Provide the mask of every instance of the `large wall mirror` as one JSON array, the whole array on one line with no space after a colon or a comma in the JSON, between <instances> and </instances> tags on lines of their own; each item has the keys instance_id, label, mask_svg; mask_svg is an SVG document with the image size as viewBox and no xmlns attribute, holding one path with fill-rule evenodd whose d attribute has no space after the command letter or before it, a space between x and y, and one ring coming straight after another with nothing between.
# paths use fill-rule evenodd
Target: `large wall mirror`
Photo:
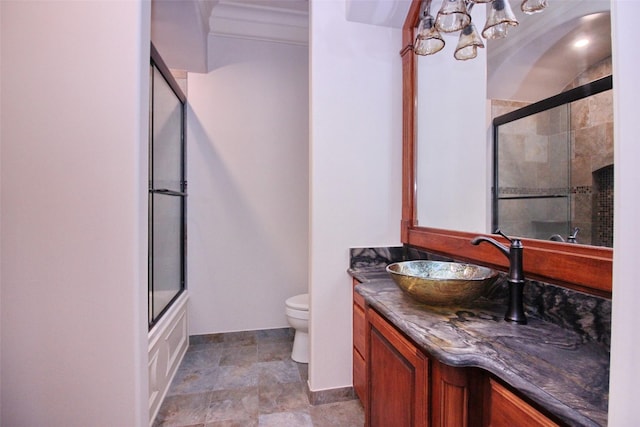
<instances>
[{"instance_id":1,"label":"large wall mirror","mask_svg":"<svg viewBox=\"0 0 640 427\"><path fill-rule=\"evenodd\" d=\"M553 2L542 14L526 15L519 12L520 1L510 1L520 23L505 39L488 42L476 59L459 61L435 59L437 55L453 56L453 48L425 58L414 55L412 49L414 33L425 3L414 0L408 14L403 33L404 135L403 242L444 254L504 267L501 257L468 244L469 236L491 233L496 224L495 205L492 190L495 183L492 119L612 74L609 7L609 0L579 0L568 2ZM519 135L511 145L505 144L511 157L529 159L525 167L534 172L520 174L534 176L544 168L547 175L563 180L566 212L560 222L555 216L535 218L539 227L559 223L565 228L549 233L542 229L532 232L504 227L506 233L523 237L526 245L525 268L529 277L550 281L597 294L610 295L612 250L593 244L591 225L573 216L587 203L592 203L582 194L592 190L593 184L578 184L592 176L578 163L586 161L585 146L595 147L596 152L588 155L588 161L598 166L612 166L612 149L602 146L612 143L612 96L610 90L606 99L590 100L541 120L549 127L550 121L563 117L570 122L566 126L562 150L565 162L557 167L548 161L558 159L556 139ZM540 184L520 182L505 190L537 189ZM583 232L576 244L566 242L576 226ZM484 7L473 9L474 22L484 22ZM432 14L437 13L440 1L432 0ZM519 219L516 210L511 212L513 224ZM515 166L504 160L497 167ZM456 40L444 38L447 43L455 46ZM572 130L571 120L578 127Z\"/></svg>"}]
</instances>

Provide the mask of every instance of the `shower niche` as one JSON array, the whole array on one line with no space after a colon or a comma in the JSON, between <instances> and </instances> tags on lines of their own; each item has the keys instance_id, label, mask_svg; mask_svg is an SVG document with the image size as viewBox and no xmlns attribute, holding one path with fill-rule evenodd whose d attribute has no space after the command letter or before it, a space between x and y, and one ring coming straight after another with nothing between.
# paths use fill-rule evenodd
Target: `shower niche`
<instances>
[{"instance_id":1,"label":"shower niche","mask_svg":"<svg viewBox=\"0 0 640 427\"><path fill-rule=\"evenodd\" d=\"M494 159L492 196L492 228L502 230L505 234L529 238L611 247L613 239L613 145L612 77L608 76L541 101L528 105L495 118L493 122Z\"/></svg>"}]
</instances>

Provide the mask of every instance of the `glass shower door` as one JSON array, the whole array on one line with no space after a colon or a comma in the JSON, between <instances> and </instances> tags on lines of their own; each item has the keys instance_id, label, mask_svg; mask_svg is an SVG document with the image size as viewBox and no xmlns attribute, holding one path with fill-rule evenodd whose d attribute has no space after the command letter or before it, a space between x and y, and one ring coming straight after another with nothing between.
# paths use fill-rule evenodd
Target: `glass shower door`
<instances>
[{"instance_id":1,"label":"glass shower door","mask_svg":"<svg viewBox=\"0 0 640 427\"><path fill-rule=\"evenodd\" d=\"M530 238L611 247L613 240L613 148L612 77L607 76L497 117L493 120L494 138L494 175L492 193L493 230L499 228L508 235Z\"/></svg>"},{"instance_id":2,"label":"glass shower door","mask_svg":"<svg viewBox=\"0 0 640 427\"><path fill-rule=\"evenodd\" d=\"M496 161L500 166L495 178L496 188L494 226L509 235L521 236L546 240L559 237L565 238L570 234L571 220L570 176L571 170L571 137L569 104L564 104L502 125L497 128Z\"/></svg>"},{"instance_id":3,"label":"glass shower door","mask_svg":"<svg viewBox=\"0 0 640 427\"><path fill-rule=\"evenodd\" d=\"M151 71L151 107L149 173L149 325L153 326L170 305L185 288L185 247L186 227L185 223L186 201L184 130L184 95L172 86L172 76L163 70L163 65L158 58L154 61L152 56Z\"/></svg>"}]
</instances>

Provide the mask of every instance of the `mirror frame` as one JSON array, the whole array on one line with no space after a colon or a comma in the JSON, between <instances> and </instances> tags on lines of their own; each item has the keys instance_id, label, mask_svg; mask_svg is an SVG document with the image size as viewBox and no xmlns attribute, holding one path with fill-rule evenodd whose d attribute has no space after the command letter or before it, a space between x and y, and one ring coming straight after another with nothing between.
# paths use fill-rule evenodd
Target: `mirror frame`
<instances>
[{"instance_id":1,"label":"mirror frame","mask_svg":"<svg viewBox=\"0 0 640 427\"><path fill-rule=\"evenodd\" d=\"M401 240L403 244L464 261L486 265L503 271L508 269L508 260L498 251L489 245L473 246L469 240L478 235L490 236L505 243L503 238L492 235L417 226L416 213L416 123L415 119L416 109L416 72L417 62L413 53L414 28L418 25L419 19L421 0L412 0L402 31L402 48L400 52L402 61L403 97L403 139ZM610 298L612 291L612 273L613 249L607 248L531 239L521 239L525 248L523 261L525 274L528 278L556 284L591 294Z\"/></svg>"}]
</instances>

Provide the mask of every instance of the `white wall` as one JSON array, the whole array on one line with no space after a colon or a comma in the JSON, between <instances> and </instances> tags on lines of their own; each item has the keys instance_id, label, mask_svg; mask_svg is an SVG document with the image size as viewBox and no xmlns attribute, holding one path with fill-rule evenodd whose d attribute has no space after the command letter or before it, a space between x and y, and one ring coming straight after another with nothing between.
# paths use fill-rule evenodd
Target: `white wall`
<instances>
[{"instance_id":1,"label":"white wall","mask_svg":"<svg viewBox=\"0 0 640 427\"><path fill-rule=\"evenodd\" d=\"M351 280L346 271L349 261L349 246L382 246L399 244L401 209L401 154L402 138L401 115L401 63L399 52L402 38L399 30L345 21L345 2L340 0L310 2L310 54L311 110L310 229L311 353L309 378L310 388L315 391L352 385L352 313Z\"/></svg>"},{"instance_id":2,"label":"white wall","mask_svg":"<svg viewBox=\"0 0 640 427\"><path fill-rule=\"evenodd\" d=\"M188 274L190 335L198 334L283 327L287 326L283 303L288 297L307 292L308 248L308 47L230 38L209 37L210 72L206 74L188 73L188 184Z\"/></svg>"},{"instance_id":3,"label":"white wall","mask_svg":"<svg viewBox=\"0 0 640 427\"><path fill-rule=\"evenodd\" d=\"M2 376L2 318L1 314L2 300L2 246L1 242L2 232L2 198L0 195L0 425L2 418L2 384L1 380ZM3 94L2 87L2 71L3 57L2 52L3 48L2 37L3 32L1 31L2 23L2 7L0 7L0 192L2 188L2 130L2 94Z\"/></svg>"},{"instance_id":4,"label":"white wall","mask_svg":"<svg viewBox=\"0 0 640 427\"><path fill-rule=\"evenodd\" d=\"M484 233L489 231L486 225L490 223L489 213L491 160L491 144L481 136L489 134L489 140L492 136L486 114L470 114L474 112L487 111L486 49L478 49L478 57L465 61L458 61L453 57L458 40L457 34L445 36L446 47L438 54L427 56L417 56L417 140L416 159L418 167L416 176L417 194L416 205L418 224L424 226ZM483 7L474 9L473 14L474 22L484 22L485 7ZM435 205L441 209L432 209Z\"/></svg>"},{"instance_id":5,"label":"white wall","mask_svg":"<svg viewBox=\"0 0 640 427\"><path fill-rule=\"evenodd\" d=\"M609 426L636 426L640 417L640 407L638 403L637 390L640 383L640 332L637 314L640 303L640 289L638 285L638 243L640 239L640 194L638 187L640 180L640 169L638 163L640 156L638 109L637 96L640 91L640 83L637 77L637 71L640 66L640 53L634 38L628 38L637 28L637 18L640 14L640 2L629 0L612 1L612 37L613 59L615 141L614 149L615 171L613 293L610 398Z\"/></svg>"},{"instance_id":6,"label":"white wall","mask_svg":"<svg viewBox=\"0 0 640 427\"><path fill-rule=\"evenodd\" d=\"M2 1L1 145L1 254L2 426L47 426L139 426L148 425L146 359L147 343L146 320L146 173L148 110L149 3L141 1L113 2L46 2Z\"/></svg>"}]
</instances>

